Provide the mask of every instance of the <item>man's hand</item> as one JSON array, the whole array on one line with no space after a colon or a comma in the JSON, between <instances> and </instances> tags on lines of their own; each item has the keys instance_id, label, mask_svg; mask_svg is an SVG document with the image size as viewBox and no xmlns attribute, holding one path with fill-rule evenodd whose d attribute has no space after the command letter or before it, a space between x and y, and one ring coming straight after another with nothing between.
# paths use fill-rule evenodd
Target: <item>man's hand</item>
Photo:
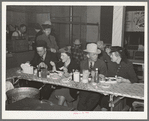
<instances>
[{"instance_id":1,"label":"man's hand","mask_svg":"<svg viewBox=\"0 0 149 121\"><path fill-rule=\"evenodd\" d=\"M56 53L56 49L52 48L49 50L54 53Z\"/></svg>"},{"instance_id":2,"label":"man's hand","mask_svg":"<svg viewBox=\"0 0 149 121\"><path fill-rule=\"evenodd\" d=\"M102 78L100 79L105 80L105 76L103 74L99 74L99 78Z\"/></svg>"},{"instance_id":3,"label":"man's hand","mask_svg":"<svg viewBox=\"0 0 149 121\"><path fill-rule=\"evenodd\" d=\"M42 61L39 65L40 68L46 68L47 70L48 66L43 62Z\"/></svg>"},{"instance_id":4,"label":"man's hand","mask_svg":"<svg viewBox=\"0 0 149 121\"><path fill-rule=\"evenodd\" d=\"M51 66L55 66L55 63L52 61L50 61Z\"/></svg>"}]
</instances>

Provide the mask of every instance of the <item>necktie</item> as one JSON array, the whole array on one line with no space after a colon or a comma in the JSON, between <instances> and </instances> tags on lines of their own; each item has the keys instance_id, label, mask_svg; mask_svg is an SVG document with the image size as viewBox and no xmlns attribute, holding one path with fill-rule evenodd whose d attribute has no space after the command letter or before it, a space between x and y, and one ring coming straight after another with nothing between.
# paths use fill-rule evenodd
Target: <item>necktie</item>
<instances>
[{"instance_id":1,"label":"necktie","mask_svg":"<svg viewBox=\"0 0 149 121\"><path fill-rule=\"evenodd\" d=\"M44 61L43 57L41 57L41 61Z\"/></svg>"},{"instance_id":2,"label":"necktie","mask_svg":"<svg viewBox=\"0 0 149 121\"><path fill-rule=\"evenodd\" d=\"M90 68L89 66L90 70L92 70L93 66L91 61L90 63Z\"/></svg>"}]
</instances>

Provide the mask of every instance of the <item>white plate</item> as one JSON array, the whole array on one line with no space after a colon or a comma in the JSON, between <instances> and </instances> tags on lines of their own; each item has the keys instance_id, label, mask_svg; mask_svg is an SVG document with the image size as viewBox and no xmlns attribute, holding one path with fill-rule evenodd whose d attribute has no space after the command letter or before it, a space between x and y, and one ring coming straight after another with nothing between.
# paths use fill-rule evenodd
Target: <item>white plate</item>
<instances>
[{"instance_id":1,"label":"white plate","mask_svg":"<svg viewBox=\"0 0 149 121\"><path fill-rule=\"evenodd\" d=\"M107 84L103 84L102 87L103 88L109 88L111 86Z\"/></svg>"},{"instance_id":2,"label":"white plate","mask_svg":"<svg viewBox=\"0 0 149 121\"><path fill-rule=\"evenodd\" d=\"M114 84L118 82L116 81L107 81L104 83L109 84Z\"/></svg>"},{"instance_id":3,"label":"white plate","mask_svg":"<svg viewBox=\"0 0 149 121\"><path fill-rule=\"evenodd\" d=\"M50 77L53 79L58 79L62 77L58 74L56 73L50 73Z\"/></svg>"},{"instance_id":4,"label":"white plate","mask_svg":"<svg viewBox=\"0 0 149 121\"><path fill-rule=\"evenodd\" d=\"M61 81L65 83L69 83L70 82L70 78L63 78Z\"/></svg>"}]
</instances>

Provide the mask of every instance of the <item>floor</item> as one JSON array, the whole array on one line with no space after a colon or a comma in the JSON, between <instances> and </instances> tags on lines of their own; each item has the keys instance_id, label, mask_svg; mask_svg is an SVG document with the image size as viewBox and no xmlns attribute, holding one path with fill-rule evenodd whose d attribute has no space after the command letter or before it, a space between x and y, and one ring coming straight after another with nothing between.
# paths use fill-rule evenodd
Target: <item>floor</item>
<instances>
[{"instance_id":1,"label":"floor","mask_svg":"<svg viewBox=\"0 0 149 121\"><path fill-rule=\"evenodd\" d=\"M57 104L58 102L58 101L54 95L54 93L52 93L49 99L49 101L54 102L52 103ZM70 104L68 104L69 106L74 108L77 109L77 105L79 98L77 100ZM93 110L96 111L100 111L100 106L98 104L97 107Z\"/></svg>"}]
</instances>

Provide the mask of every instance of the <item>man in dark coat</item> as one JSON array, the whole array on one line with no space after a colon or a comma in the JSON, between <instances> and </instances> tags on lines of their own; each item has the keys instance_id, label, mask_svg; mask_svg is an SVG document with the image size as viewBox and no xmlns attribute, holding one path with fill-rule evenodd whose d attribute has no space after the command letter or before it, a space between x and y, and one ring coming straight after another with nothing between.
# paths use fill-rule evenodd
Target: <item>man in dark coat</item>
<instances>
[{"instance_id":1,"label":"man in dark coat","mask_svg":"<svg viewBox=\"0 0 149 121\"><path fill-rule=\"evenodd\" d=\"M49 51L47 51L46 44L46 42L41 40L42 41L38 41L36 44L36 50L37 52L35 54L33 59L30 63L32 66L37 67L37 66L46 68L50 70L52 70L52 66L50 65L50 61L51 61L55 62L57 59L57 58L56 54Z\"/></svg>"},{"instance_id":2,"label":"man in dark coat","mask_svg":"<svg viewBox=\"0 0 149 121\"><path fill-rule=\"evenodd\" d=\"M36 51L33 59L30 63L32 65L30 66L45 68L49 70L52 70L52 66L50 65L50 61L55 61L53 62L57 61L57 57L56 54L49 51L47 51L46 46L46 42L41 40L42 41L38 41L36 44L36 48L37 52ZM49 99L50 96L53 90L54 89L52 89L50 84L47 84L42 88L41 93L41 98L44 99ZM43 84L44 83L40 83L32 81L31 81L29 85L32 87L34 87L38 88L42 86Z\"/></svg>"}]
</instances>

